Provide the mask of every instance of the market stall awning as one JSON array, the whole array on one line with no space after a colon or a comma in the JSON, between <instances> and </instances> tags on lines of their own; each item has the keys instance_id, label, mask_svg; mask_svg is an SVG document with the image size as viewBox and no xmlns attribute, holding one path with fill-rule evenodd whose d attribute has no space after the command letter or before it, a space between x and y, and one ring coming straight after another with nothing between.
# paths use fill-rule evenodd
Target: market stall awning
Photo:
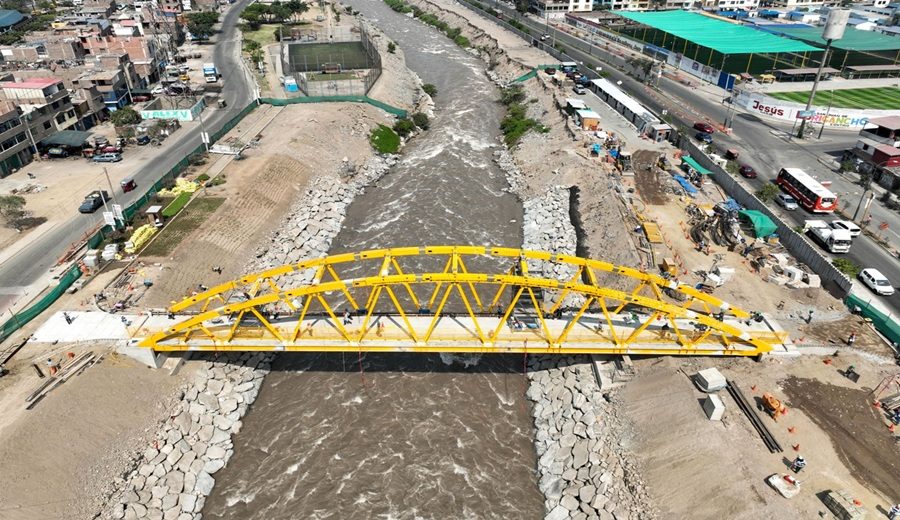
<instances>
[{"instance_id":1,"label":"market stall awning","mask_svg":"<svg viewBox=\"0 0 900 520\"><path fill-rule=\"evenodd\" d=\"M75 147L79 147L83 146L90 136L91 132L86 131L64 130L40 140L40 144L47 147L58 146Z\"/></svg>"},{"instance_id":2,"label":"market stall awning","mask_svg":"<svg viewBox=\"0 0 900 520\"><path fill-rule=\"evenodd\" d=\"M689 156L683 156L682 161L687 164L694 169L699 173L703 175L712 175L713 172L705 168L700 165L693 159Z\"/></svg>"},{"instance_id":3,"label":"market stall awning","mask_svg":"<svg viewBox=\"0 0 900 520\"><path fill-rule=\"evenodd\" d=\"M759 238L766 237L773 234L777 229L776 225L767 215L755 210L741 210L738 214L749 220L753 226L756 237Z\"/></svg>"}]
</instances>

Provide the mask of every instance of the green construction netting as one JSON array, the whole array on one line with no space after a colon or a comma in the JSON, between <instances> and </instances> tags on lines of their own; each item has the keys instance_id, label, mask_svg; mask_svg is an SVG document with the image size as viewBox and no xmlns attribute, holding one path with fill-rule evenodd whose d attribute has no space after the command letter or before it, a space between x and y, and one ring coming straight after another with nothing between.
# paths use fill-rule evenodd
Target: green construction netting
<instances>
[{"instance_id":1,"label":"green construction netting","mask_svg":"<svg viewBox=\"0 0 900 520\"><path fill-rule=\"evenodd\" d=\"M889 36L871 31L861 31L847 26L843 38L833 41L832 47L844 50L867 51L889 51L900 50L900 38ZM822 37L822 28L777 28L778 32L789 37L823 46L827 43Z\"/></svg>"},{"instance_id":2,"label":"green construction netting","mask_svg":"<svg viewBox=\"0 0 900 520\"><path fill-rule=\"evenodd\" d=\"M786 52L820 51L823 50L802 42L766 33L747 27L710 18L702 15L681 10L674 11L643 12L631 11L614 11L615 14L711 49L723 54L777 53Z\"/></svg>"},{"instance_id":3,"label":"green construction netting","mask_svg":"<svg viewBox=\"0 0 900 520\"><path fill-rule=\"evenodd\" d=\"M777 229L776 225L767 215L755 210L739 210L739 215L743 216L749 220L753 224L755 233L757 238L767 237L773 234Z\"/></svg>"},{"instance_id":4,"label":"green construction netting","mask_svg":"<svg viewBox=\"0 0 900 520\"><path fill-rule=\"evenodd\" d=\"M703 175L712 175L711 171L703 167L693 159L689 156L683 156L682 161L687 164L698 172Z\"/></svg>"},{"instance_id":5,"label":"green construction netting","mask_svg":"<svg viewBox=\"0 0 900 520\"><path fill-rule=\"evenodd\" d=\"M895 344L900 345L900 323L890 315L886 315L873 307L864 299L852 294L845 299L846 305L852 309L858 309L863 316L872 320L872 322L876 329L890 341Z\"/></svg>"}]
</instances>

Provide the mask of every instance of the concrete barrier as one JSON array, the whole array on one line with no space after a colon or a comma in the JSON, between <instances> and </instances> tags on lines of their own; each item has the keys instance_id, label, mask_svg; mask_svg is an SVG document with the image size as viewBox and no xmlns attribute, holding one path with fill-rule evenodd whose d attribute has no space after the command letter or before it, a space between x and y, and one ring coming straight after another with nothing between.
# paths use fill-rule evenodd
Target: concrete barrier
<instances>
[{"instance_id":1,"label":"concrete barrier","mask_svg":"<svg viewBox=\"0 0 900 520\"><path fill-rule=\"evenodd\" d=\"M791 254L800 262L804 263L821 278L823 284L840 298L844 298L849 294L851 286L851 280L837 269L817 248L801 234L794 231L793 227L771 211L771 209L723 169L717 165L694 143L688 139L684 139L681 148L702 166L713 172L712 178L728 195L741 205L749 209L760 211L769 217L777 226L777 232L780 241Z\"/></svg>"}]
</instances>

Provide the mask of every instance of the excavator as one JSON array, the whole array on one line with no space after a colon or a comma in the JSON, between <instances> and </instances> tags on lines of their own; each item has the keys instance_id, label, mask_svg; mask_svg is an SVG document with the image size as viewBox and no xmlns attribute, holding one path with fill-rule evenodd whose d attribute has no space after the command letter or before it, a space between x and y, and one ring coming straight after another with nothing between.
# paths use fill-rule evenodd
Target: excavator
<instances>
[{"instance_id":1,"label":"excavator","mask_svg":"<svg viewBox=\"0 0 900 520\"><path fill-rule=\"evenodd\" d=\"M767 392L762 395L762 408L772 417L774 421L778 422L778 417L786 413L787 410L780 400L770 393Z\"/></svg>"}]
</instances>

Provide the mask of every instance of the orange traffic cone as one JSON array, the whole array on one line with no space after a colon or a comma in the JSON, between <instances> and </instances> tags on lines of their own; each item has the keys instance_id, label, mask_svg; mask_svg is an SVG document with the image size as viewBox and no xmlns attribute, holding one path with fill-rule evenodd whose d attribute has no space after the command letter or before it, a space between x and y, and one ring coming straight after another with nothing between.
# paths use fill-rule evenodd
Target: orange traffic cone
<instances>
[{"instance_id":1,"label":"orange traffic cone","mask_svg":"<svg viewBox=\"0 0 900 520\"><path fill-rule=\"evenodd\" d=\"M893 424L891 424L888 429L889 429L889 432L894 433L895 431L895 425Z\"/></svg>"},{"instance_id":2,"label":"orange traffic cone","mask_svg":"<svg viewBox=\"0 0 900 520\"><path fill-rule=\"evenodd\" d=\"M858 506L862 506L862 502L860 500L856 499L853 500L854 505Z\"/></svg>"},{"instance_id":3,"label":"orange traffic cone","mask_svg":"<svg viewBox=\"0 0 900 520\"><path fill-rule=\"evenodd\" d=\"M792 446L793 450L795 451L799 451L800 449L800 445L799 443L797 444Z\"/></svg>"},{"instance_id":4,"label":"orange traffic cone","mask_svg":"<svg viewBox=\"0 0 900 520\"><path fill-rule=\"evenodd\" d=\"M757 388L756 384L751 386L751 391L755 392Z\"/></svg>"},{"instance_id":5,"label":"orange traffic cone","mask_svg":"<svg viewBox=\"0 0 900 520\"><path fill-rule=\"evenodd\" d=\"M879 400L878 402L877 400L873 402L873 406L876 408L881 408L881 404Z\"/></svg>"},{"instance_id":6,"label":"orange traffic cone","mask_svg":"<svg viewBox=\"0 0 900 520\"><path fill-rule=\"evenodd\" d=\"M832 363L832 359L830 358L828 358L823 361L825 365L831 365Z\"/></svg>"},{"instance_id":7,"label":"orange traffic cone","mask_svg":"<svg viewBox=\"0 0 900 520\"><path fill-rule=\"evenodd\" d=\"M794 432L795 434L795 427L788 427L788 432L793 434Z\"/></svg>"}]
</instances>

